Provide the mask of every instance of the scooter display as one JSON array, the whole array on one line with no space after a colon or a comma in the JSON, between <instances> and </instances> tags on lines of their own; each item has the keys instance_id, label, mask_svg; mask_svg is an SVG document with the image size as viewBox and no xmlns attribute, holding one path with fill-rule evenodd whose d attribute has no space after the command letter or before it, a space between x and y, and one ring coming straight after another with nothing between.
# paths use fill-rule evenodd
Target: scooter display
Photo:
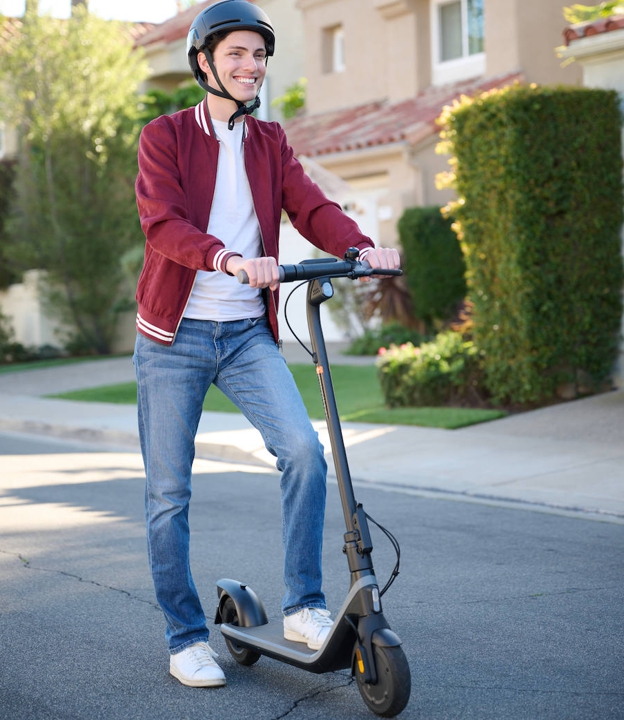
<instances>
[{"instance_id":1,"label":"scooter display","mask_svg":"<svg viewBox=\"0 0 624 720\"><path fill-rule=\"evenodd\" d=\"M364 702L371 711L381 717L394 717L404 709L409 699L411 688L410 669L399 638L391 629L382 612L381 597L398 573L398 545L390 532L382 528L397 550L397 566L385 587L381 591L372 564L373 546L368 522L370 518L355 497L334 392L320 316L320 305L333 296L332 278L356 278L373 275L399 275L401 270L374 270L365 261L360 263L358 250L351 247L342 260L331 258L306 260L297 265L279 265L281 282L307 281L307 318L312 348L312 357L318 376L346 528L343 551L347 559L350 576L350 589L327 638L320 650L311 650L304 643L285 640L282 621L270 623L261 600L246 583L224 578L217 583L218 601L215 623L220 625L228 649L235 660L242 665L252 665L263 655L314 673L322 673L350 668ZM240 282L247 281L243 270L238 277Z\"/></svg>"}]
</instances>

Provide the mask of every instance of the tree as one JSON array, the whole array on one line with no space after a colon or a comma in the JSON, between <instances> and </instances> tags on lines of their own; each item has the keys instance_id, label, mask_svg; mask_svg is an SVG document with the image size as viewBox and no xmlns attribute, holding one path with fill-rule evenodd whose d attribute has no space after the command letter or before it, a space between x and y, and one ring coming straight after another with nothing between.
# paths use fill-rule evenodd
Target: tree
<instances>
[{"instance_id":1,"label":"tree","mask_svg":"<svg viewBox=\"0 0 624 720\"><path fill-rule=\"evenodd\" d=\"M140 238L133 188L136 171L136 147L139 130L137 88L148 72L141 55L133 50L132 38L121 23L105 21L89 14L85 6L75 7L69 21L28 13L21 24L15 23L0 46L0 81L5 89L0 96L0 119L20 129L21 152L17 169L15 210L8 226L9 241L5 253L17 269L39 268L47 271L50 306L75 329L70 342L88 352L108 353L115 334L123 274L120 265L120 255Z\"/></svg>"}]
</instances>

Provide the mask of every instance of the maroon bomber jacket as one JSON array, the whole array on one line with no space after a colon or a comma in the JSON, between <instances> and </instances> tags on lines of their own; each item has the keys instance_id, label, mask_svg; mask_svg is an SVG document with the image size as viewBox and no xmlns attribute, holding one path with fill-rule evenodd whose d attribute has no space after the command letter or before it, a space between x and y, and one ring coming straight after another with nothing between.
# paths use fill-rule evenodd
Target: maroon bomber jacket
<instances>
[{"instance_id":1,"label":"maroon bomber jacket","mask_svg":"<svg viewBox=\"0 0 624 720\"><path fill-rule=\"evenodd\" d=\"M166 345L173 343L193 286L197 270L222 271L231 254L220 239L206 233L216 180L219 142L213 130L204 100L198 106L155 119L143 129L139 144L136 195L141 225L146 238L144 266L138 282L136 298L138 302L137 330L153 341ZM341 258L349 247L356 247L363 251L374 246L372 240L361 233L356 223L343 213L339 205L327 199L318 186L312 182L296 159L280 125L247 117L244 137L244 160L261 234L263 253L279 259L279 236L281 212L285 210L297 230L318 248ZM269 293L267 312L271 329L277 342L279 337L277 319L278 291Z\"/></svg>"}]
</instances>

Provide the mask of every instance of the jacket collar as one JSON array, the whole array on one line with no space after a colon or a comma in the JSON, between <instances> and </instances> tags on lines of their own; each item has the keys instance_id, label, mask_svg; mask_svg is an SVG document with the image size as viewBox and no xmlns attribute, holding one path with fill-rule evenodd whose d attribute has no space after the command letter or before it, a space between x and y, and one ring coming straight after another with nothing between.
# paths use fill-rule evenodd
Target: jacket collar
<instances>
[{"instance_id":1,"label":"jacket collar","mask_svg":"<svg viewBox=\"0 0 624 720\"><path fill-rule=\"evenodd\" d=\"M205 134L218 140L218 137L216 133L208 110L207 97L195 106L195 119L199 127ZM247 123L247 118L243 118L244 128L243 136L246 139L249 133L249 129Z\"/></svg>"}]
</instances>

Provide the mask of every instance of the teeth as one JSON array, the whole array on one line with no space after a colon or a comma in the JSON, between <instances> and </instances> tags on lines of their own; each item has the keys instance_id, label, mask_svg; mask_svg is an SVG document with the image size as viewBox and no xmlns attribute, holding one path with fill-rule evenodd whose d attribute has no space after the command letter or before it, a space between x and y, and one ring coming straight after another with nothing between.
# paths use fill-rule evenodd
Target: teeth
<instances>
[{"instance_id":1,"label":"teeth","mask_svg":"<svg viewBox=\"0 0 624 720\"><path fill-rule=\"evenodd\" d=\"M236 78L237 81L244 84L253 84L255 83L255 79L253 78Z\"/></svg>"}]
</instances>

